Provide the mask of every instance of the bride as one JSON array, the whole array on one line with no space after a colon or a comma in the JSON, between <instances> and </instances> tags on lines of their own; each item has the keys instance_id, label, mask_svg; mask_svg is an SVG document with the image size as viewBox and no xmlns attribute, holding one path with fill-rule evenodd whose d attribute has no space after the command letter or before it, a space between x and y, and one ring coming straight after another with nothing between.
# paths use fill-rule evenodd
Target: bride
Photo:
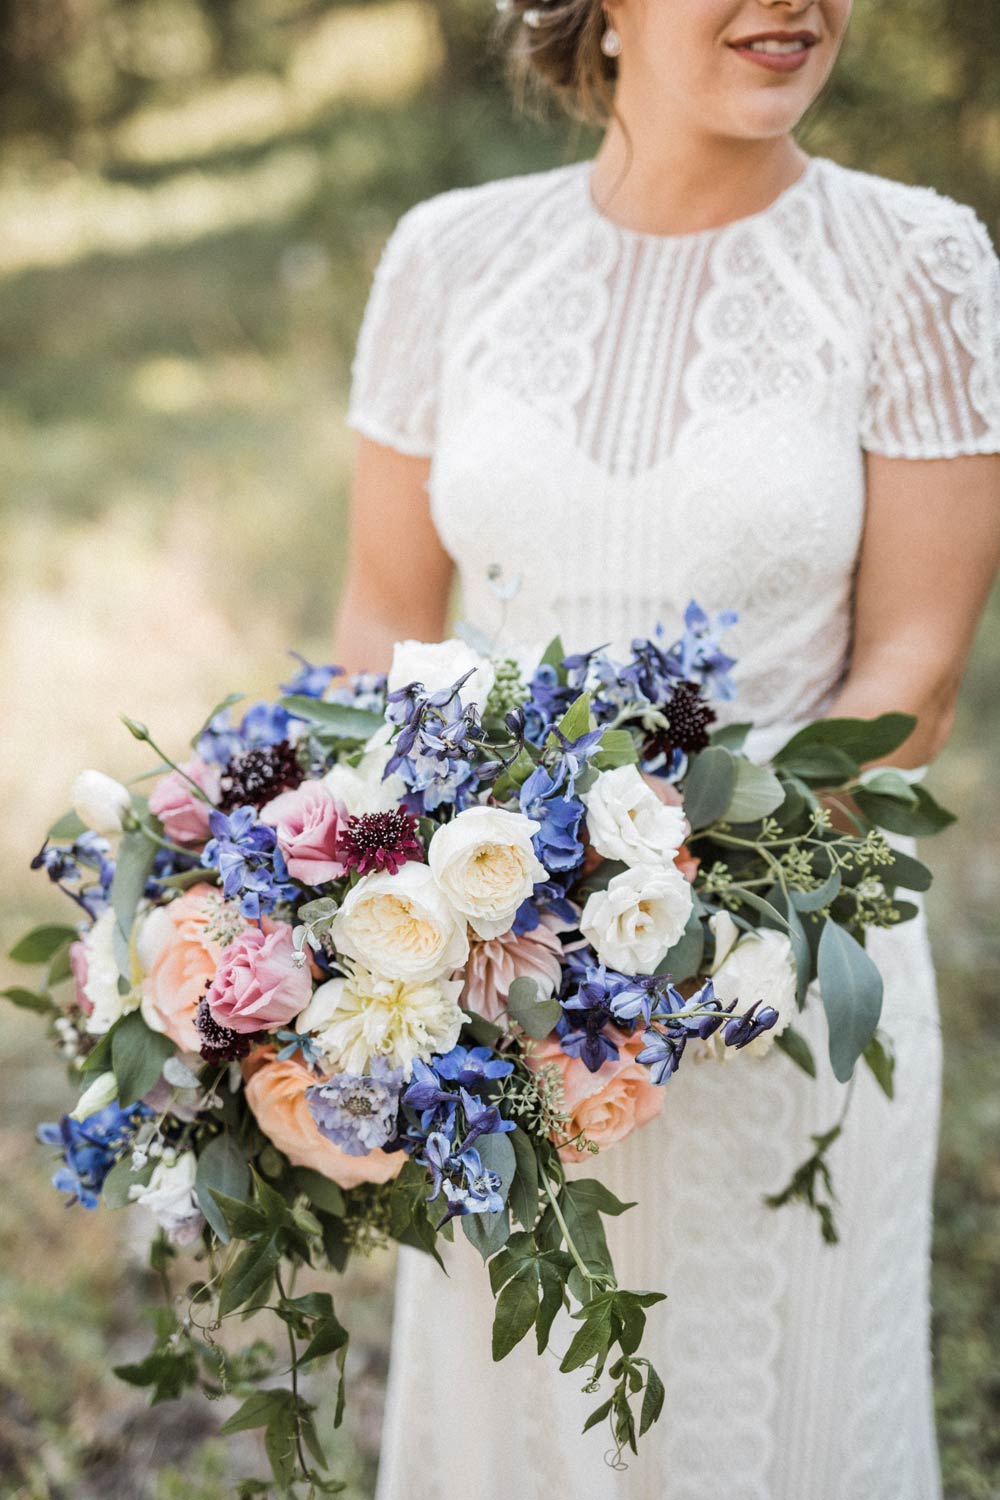
<instances>
[{"instance_id":1,"label":"bride","mask_svg":"<svg viewBox=\"0 0 1000 1500\"><path fill-rule=\"evenodd\" d=\"M570 110L608 125L595 159L436 194L400 217L377 268L355 355L348 422L357 432L351 560L336 655L349 669L386 664L397 638L440 638L456 569L467 621L514 649L543 646L558 628L569 650L676 627L687 599L740 612L728 643L740 663L735 718L755 720L752 753L764 760L804 718L909 710L919 724L895 762L923 766L946 742L963 667L1000 550L1000 272L986 233L972 212L945 197L805 156L790 133L828 78L848 21L851 0L510 0L501 23L516 79L547 84ZM588 1167L635 1207L607 1227L622 1284L669 1291L649 1323L650 1355L666 1381L665 1412L624 1472L606 1464L607 1430L579 1431L594 1401L525 1342L499 1366L490 1361L491 1297L477 1253L460 1237L447 1250L448 1276L417 1250L401 1250L378 1500L935 1500L940 1494L930 1371L928 1267L942 1044L923 914L900 929L874 932L870 948L887 981L883 1024L897 1052L897 1098L889 1105L866 1072L858 1075L844 1132L832 1152L841 1243L824 1245L806 1209L761 1206L840 1113L844 1091L825 1068L817 1086L777 1053L753 1066L688 1069L673 1080L661 1119ZM823 1023L814 1004L801 1020L821 1057Z\"/></svg>"}]
</instances>

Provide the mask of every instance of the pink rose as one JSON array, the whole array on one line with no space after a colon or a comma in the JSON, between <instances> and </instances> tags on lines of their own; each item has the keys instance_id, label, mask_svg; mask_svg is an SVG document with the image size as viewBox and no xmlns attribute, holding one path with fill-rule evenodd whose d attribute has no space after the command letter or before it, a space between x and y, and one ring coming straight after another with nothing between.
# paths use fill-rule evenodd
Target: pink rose
<instances>
[{"instance_id":1,"label":"pink rose","mask_svg":"<svg viewBox=\"0 0 1000 1500\"><path fill-rule=\"evenodd\" d=\"M346 809L332 795L322 781L309 778L293 790L282 793L268 802L260 811L260 820L276 828L279 847L286 861L291 877L313 886L338 878L347 871L338 854L340 832L347 819Z\"/></svg>"},{"instance_id":2,"label":"pink rose","mask_svg":"<svg viewBox=\"0 0 1000 1500\"><path fill-rule=\"evenodd\" d=\"M77 1005L86 1016L93 1012L93 1003L86 994L85 988L88 976L88 963L86 946L81 939L71 943L68 956L71 970L75 985L75 997Z\"/></svg>"},{"instance_id":3,"label":"pink rose","mask_svg":"<svg viewBox=\"0 0 1000 1500\"><path fill-rule=\"evenodd\" d=\"M629 1037L613 1028L607 1028L619 1047L619 1059L605 1062L596 1073L591 1073L583 1062L564 1053L557 1039L550 1038L538 1044L528 1059L529 1066L538 1069L547 1064L555 1064L561 1073L564 1093L564 1108L571 1118L558 1138L575 1137L580 1131L602 1149L619 1142L660 1113L664 1103L664 1088L651 1083L648 1068L636 1062L634 1057L645 1046L641 1032ZM563 1162L581 1162L589 1159L590 1153L562 1145L558 1154Z\"/></svg>"},{"instance_id":4,"label":"pink rose","mask_svg":"<svg viewBox=\"0 0 1000 1500\"><path fill-rule=\"evenodd\" d=\"M289 1022L305 1008L312 996L312 981L308 965L295 965L291 926L279 922L267 934L255 927L247 927L222 952L217 970L207 996L210 1012L218 1024L238 1033L249 1034L265 1029L274 1029Z\"/></svg>"},{"instance_id":5,"label":"pink rose","mask_svg":"<svg viewBox=\"0 0 1000 1500\"><path fill-rule=\"evenodd\" d=\"M220 769L196 756L182 765L181 769L210 797L208 802L198 797L189 780L177 770L172 771L157 782L149 799L149 811L162 822L167 838L178 844L195 844L207 841L210 834L208 818L211 807L219 798Z\"/></svg>"},{"instance_id":6,"label":"pink rose","mask_svg":"<svg viewBox=\"0 0 1000 1500\"><path fill-rule=\"evenodd\" d=\"M562 969L562 946L556 934L546 925L540 923L535 929L520 935L510 932L491 940L472 939L469 959L465 969L465 986L460 1003L491 1021L496 1021L506 1013L506 997L514 980L523 976L535 979L542 994L551 995L560 984Z\"/></svg>"}]
</instances>

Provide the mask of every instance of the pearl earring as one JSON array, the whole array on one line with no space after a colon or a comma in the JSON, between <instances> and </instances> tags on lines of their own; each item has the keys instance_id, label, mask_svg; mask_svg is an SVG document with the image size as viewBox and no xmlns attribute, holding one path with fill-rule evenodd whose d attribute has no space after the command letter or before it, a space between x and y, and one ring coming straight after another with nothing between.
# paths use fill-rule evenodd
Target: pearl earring
<instances>
[{"instance_id":1,"label":"pearl earring","mask_svg":"<svg viewBox=\"0 0 1000 1500\"><path fill-rule=\"evenodd\" d=\"M613 58L621 54L622 46L621 36L614 27L608 26L601 37L600 48L603 54Z\"/></svg>"}]
</instances>

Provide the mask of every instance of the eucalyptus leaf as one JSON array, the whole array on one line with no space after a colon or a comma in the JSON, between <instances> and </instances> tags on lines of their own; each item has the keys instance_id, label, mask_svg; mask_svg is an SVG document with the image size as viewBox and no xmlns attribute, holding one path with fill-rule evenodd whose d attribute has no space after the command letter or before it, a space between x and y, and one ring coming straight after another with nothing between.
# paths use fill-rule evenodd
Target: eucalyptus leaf
<instances>
[{"instance_id":1,"label":"eucalyptus leaf","mask_svg":"<svg viewBox=\"0 0 1000 1500\"><path fill-rule=\"evenodd\" d=\"M878 826L889 831L917 837L931 835L941 831L955 821L954 815L942 808L923 786L917 785L910 788L916 798L916 805L906 805L894 797L883 796L860 787L853 793L854 800L863 815Z\"/></svg>"},{"instance_id":2,"label":"eucalyptus leaf","mask_svg":"<svg viewBox=\"0 0 1000 1500\"><path fill-rule=\"evenodd\" d=\"M721 726L710 733L711 745L720 746L734 753L742 751L746 739L753 727L752 722L743 722Z\"/></svg>"},{"instance_id":3,"label":"eucalyptus leaf","mask_svg":"<svg viewBox=\"0 0 1000 1500\"><path fill-rule=\"evenodd\" d=\"M827 879L813 891L790 890L790 899L794 907L801 912L815 912L827 907L835 900L841 889L842 881L840 870L835 867Z\"/></svg>"},{"instance_id":4,"label":"eucalyptus leaf","mask_svg":"<svg viewBox=\"0 0 1000 1500\"><path fill-rule=\"evenodd\" d=\"M870 720L850 718L831 718L819 720L798 731L772 758L775 766L784 764L786 759L803 748L819 745L830 746L841 751L860 765L867 761L880 759L894 751L909 737L916 725L916 717L901 713L888 713Z\"/></svg>"},{"instance_id":5,"label":"eucalyptus leaf","mask_svg":"<svg viewBox=\"0 0 1000 1500\"><path fill-rule=\"evenodd\" d=\"M169 1038L150 1029L139 1011L135 1010L124 1016L114 1029L111 1042L111 1064L118 1086L118 1099L123 1108L136 1102L152 1089L160 1078L165 1060L175 1052L174 1044Z\"/></svg>"},{"instance_id":6,"label":"eucalyptus leaf","mask_svg":"<svg viewBox=\"0 0 1000 1500\"><path fill-rule=\"evenodd\" d=\"M76 929L62 924L44 924L33 929L20 939L9 952L9 957L16 962L27 965L46 963L65 945L75 940L78 936Z\"/></svg>"},{"instance_id":7,"label":"eucalyptus leaf","mask_svg":"<svg viewBox=\"0 0 1000 1500\"><path fill-rule=\"evenodd\" d=\"M548 1036L560 1019L561 1007L557 998L540 995L538 983L530 977L522 976L511 983L507 998L509 1015L532 1039L541 1040Z\"/></svg>"},{"instance_id":8,"label":"eucalyptus leaf","mask_svg":"<svg viewBox=\"0 0 1000 1500\"><path fill-rule=\"evenodd\" d=\"M876 767L862 774L860 784L868 793L892 797L914 808L918 806L919 800L916 788L896 769L889 767Z\"/></svg>"},{"instance_id":9,"label":"eucalyptus leaf","mask_svg":"<svg viewBox=\"0 0 1000 1500\"><path fill-rule=\"evenodd\" d=\"M736 759L736 774L734 787L724 814L726 821L738 824L756 822L775 811L785 801L785 787L772 771L741 756Z\"/></svg>"},{"instance_id":10,"label":"eucalyptus leaf","mask_svg":"<svg viewBox=\"0 0 1000 1500\"><path fill-rule=\"evenodd\" d=\"M856 777L859 771L859 762L833 744L805 744L795 748L786 748L775 757L775 766L808 782L818 785L834 787L841 786Z\"/></svg>"},{"instance_id":11,"label":"eucalyptus leaf","mask_svg":"<svg viewBox=\"0 0 1000 1500\"><path fill-rule=\"evenodd\" d=\"M684 810L693 830L698 831L723 817L733 796L737 777L737 761L730 751L721 746L712 745L692 758L683 786Z\"/></svg>"},{"instance_id":12,"label":"eucalyptus leaf","mask_svg":"<svg viewBox=\"0 0 1000 1500\"><path fill-rule=\"evenodd\" d=\"M200 1086L198 1078L179 1056L173 1055L166 1058L163 1067L163 1077L172 1087L182 1089L196 1089Z\"/></svg>"},{"instance_id":13,"label":"eucalyptus leaf","mask_svg":"<svg viewBox=\"0 0 1000 1500\"><path fill-rule=\"evenodd\" d=\"M824 925L818 951L818 979L828 1023L830 1060L835 1075L840 1082L848 1081L857 1062L874 1037L881 1013L883 994L883 979L875 963L853 936L828 918Z\"/></svg>"},{"instance_id":14,"label":"eucalyptus leaf","mask_svg":"<svg viewBox=\"0 0 1000 1500\"><path fill-rule=\"evenodd\" d=\"M882 878L887 884L911 891L926 892L932 884L932 873L928 867L914 857L893 848L893 865L882 872Z\"/></svg>"},{"instance_id":15,"label":"eucalyptus leaf","mask_svg":"<svg viewBox=\"0 0 1000 1500\"><path fill-rule=\"evenodd\" d=\"M790 1025L775 1037L775 1046L784 1053L803 1071L812 1078L817 1077L817 1068L812 1049L804 1036Z\"/></svg>"},{"instance_id":16,"label":"eucalyptus leaf","mask_svg":"<svg viewBox=\"0 0 1000 1500\"><path fill-rule=\"evenodd\" d=\"M220 1134L210 1140L198 1157L195 1181L195 1193L207 1221L223 1244L229 1243L230 1233L225 1215L212 1193L217 1191L236 1201L247 1202L250 1189L250 1173L246 1158L230 1135Z\"/></svg>"},{"instance_id":17,"label":"eucalyptus leaf","mask_svg":"<svg viewBox=\"0 0 1000 1500\"><path fill-rule=\"evenodd\" d=\"M120 975L127 981L131 981L130 941L136 911L154 862L157 846L142 832L137 830L124 833L120 839L110 894L111 905L115 913L114 942L115 956Z\"/></svg>"},{"instance_id":18,"label":"eucalyptus leaf","mask_svg":"<svg viewBox=\"0 0 1000 1500\"><path fill-rule=\"evenodd\" d=\"M302 718L318 726L324 732L342 739L355 740L367 740L371 735L384 726L385 720L381 715L352 706L333 703L300 695L291 695L280 699L280 705L296 717Z\"/></svg>"}]
</instances>

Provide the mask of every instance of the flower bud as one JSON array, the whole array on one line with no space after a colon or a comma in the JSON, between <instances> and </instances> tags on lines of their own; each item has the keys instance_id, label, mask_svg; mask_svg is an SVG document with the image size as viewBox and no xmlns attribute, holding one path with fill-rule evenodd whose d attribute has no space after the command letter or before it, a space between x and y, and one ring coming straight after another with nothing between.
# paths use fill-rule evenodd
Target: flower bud
<instances>
[{"instance_id":1,"label":"flower bud","mask_svg":"<svg viewBox=\"0 0 1000 1500\"><path fill-rule=\"evenodd\" d=\"M87 828L99 834L110 835L122 832L126 818L131 810L131 797L128 789L119 782L99 771L89 769L80 772L74 780L71 794L74 811Z\"/></svg>"},{"instance_id":2,"label":"flower bud","mask_svg":"<svg viewBox=\"0 0 1000 1500\"><path fill-rule=\"evenodd\" d=\"M70 1119L82 1122L118 1098L118 1085L113 1071L107 1071L99 1075L89 1086L80 1097L75 1108L70 1113Z\"/></svg>"}]
</instances>

